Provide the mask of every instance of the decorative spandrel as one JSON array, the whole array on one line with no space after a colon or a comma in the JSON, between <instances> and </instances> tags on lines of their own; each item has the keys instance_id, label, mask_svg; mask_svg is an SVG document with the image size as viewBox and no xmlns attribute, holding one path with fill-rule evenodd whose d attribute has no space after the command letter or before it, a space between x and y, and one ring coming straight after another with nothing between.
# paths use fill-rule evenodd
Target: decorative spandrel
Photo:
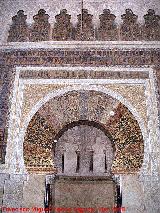
<instances>
[{"instance_id":1,"label":"decorative spandrel","mask_svg":"<svg viewBox=\"0 0 160 213\"><path fill-rule=\"evenodd\" d=\"M7 41L10 42L24 42L29 40L28 35L29 37L29 32L26 20L27 20L27 15L24 15L24 11L23 10L19 10L16 15L12 17L12 25L10 27L9 33Z\"/></svg>"},{"instance_id":2,"label":"decorative spandrel","mask_svg":"<svg viewBox=\"0 0 160 213\"><path fill-rule=\"evenodd\" d=\"M34 15L33 18L34 21L31 32L31 39L29 40L34 41L45 41L49 40L50 30L50 24L48 20L49 18L49 16L44 9L40 9L38 12L38 14Z\"/></svg>"},{"instance_id":3,"label":"decorative spandrel","mask_svg":"<svg viewBox=\"0 0 160 213\"><path fill-rule=\"evenodd\" d=\"M137 22L138 16L134 14L132 10L130 9L126 9L125 11L126 13L122 15L121 16L123 22L120 28L120 34L121 40L128 40L126 41L133 40L140 40L140 27L138 23Z\"/></svg>"},{"instance_id":4,"label":"decorative spandrel","mask_svg":"<svg viewBox=\"0 0 160 213\"><path fill-rule=\"evenodd\" d=\"M66 9L62 9L59 14L55 16L56 22L54 25L53 33L52 34L53 40L71 40L72 38L73 27L71 21L71 15L67 14L67 10Z\"/></svg>"},{"instance_id":5,"label":"decorative spandrel","mask_svg":"<svg viewBox=\"0 0 160 213\"><path fill-rule=\"evenodd\" d=\"M116 17L113 13L112 15L109 9L104 9L102 14L99 16L100 22L100 26L98 30L98 39L101 40L117 40L118 35L117 28L115 21Z\"/></svg>"},{"instance_id":6,"label":"decorative spandrel","mask_svg":"<svg viewBox=\"0 0 160 213\"><path fill-rule=\"evenodd\" d=\"M87 9L82 9L82 14L80 14L77 16L78 20L78 22L76 27L76 31L75 40L94 40L94 27L92 22L93 16L94 15L89 14Z\"/></svg>"},{"instance_id":7,"label":"decorative spandrel","mask_svg":"<svg viewBox=\"0 0 160 213\"><path fill-rule=\"evenodd\" d=\"M155 11L151 9L149 9L147 14L145 15L144 16L145 23L143 27L143 38L146 40L160 40L160 16L155 14Z\"/></svg>"}]
</instances>

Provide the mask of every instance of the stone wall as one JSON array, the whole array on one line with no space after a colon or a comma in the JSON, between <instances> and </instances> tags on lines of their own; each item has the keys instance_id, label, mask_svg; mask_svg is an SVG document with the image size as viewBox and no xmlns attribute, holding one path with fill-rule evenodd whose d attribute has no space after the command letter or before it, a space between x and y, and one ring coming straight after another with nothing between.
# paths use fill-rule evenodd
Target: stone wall
<instances>
[{"instance_id":1,"label":"stone wall","mask_svg":"<svg viewBox=\"0 0 160 213\"><path fill-rule=\"evenodd\" d=\"M39 208L44 208L44 204L45 190L45 175L39 175L31 174L27 176L27 180L24 184L23 191L23 197L22 206L27 208L31 208L30 209L32 213L32 208L36 207Z\"/></svg>"},{"instance_id":2,"label":"stone wall","mask_svg":"<svg viewBox=\"0 0 160 213\"><path fill-rule=\"evenodd\" d=\"M77 178L71 177L57 177L57 179L55 179L54 184L52 189L54 192L53 200L52 202L54 203L53 207L76 208L80 207L83 208L93 208L94 210L97 208L108 208L112 209L115 205L116 189L115 183L111 180L103 178L89 178L81 177Z\"/></svg>"},{"instance_id":3,"label":"stone wall","mask_svg":"<svg viewBox=\"0 0 160 213\"><path fill-rule=\"evenodd\" d=\"M139 126L133 115L131 113L124 105L111 97L94 91L88 92L72 92L62 96L52 99L40 108L39 112L36 113L30 122L25 136L24 147L24 157L26 166L28 171L45 170L52 169L53 165L53 140L56 138L59 131L67 125L80 120L84 120L95 123L95 127L99 125L103 127L106 132L106 134L110 139L114 145L116 152L111 170L115 172L113 173L127 172L131 173L139 170L142 164L143 159L144 143L141 131ZM109 115L112 110L114 115ZM131 128L134 132L130 131ZM50 127L47 125L50 124Z\"/></svg>"}]
</instances>

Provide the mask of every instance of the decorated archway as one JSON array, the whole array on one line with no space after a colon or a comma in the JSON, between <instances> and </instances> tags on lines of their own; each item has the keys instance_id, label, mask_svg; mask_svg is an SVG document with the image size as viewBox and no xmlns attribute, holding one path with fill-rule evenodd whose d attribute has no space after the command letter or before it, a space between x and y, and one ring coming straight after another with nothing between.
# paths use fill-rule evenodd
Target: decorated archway
<instances>
[{"instance_id":1,"label":"decorated archway","mask_svg":"<svg viewBox=\"0 0 160 213\"><path fill-rule=\"evenodd\" d=\"M137 173L142 166L143 158L143 151L144 147L143 138L138 122L126 106L116 99L108 95L101 92L91 90L89 91L82 90L80 91L74 91L66 93L63 95L54 97L47 102L38 110L29 123L26 133L24 143L24 158L26 167L29 172L43 172L45 173L54 171L54 165L52 153L53 141L56 135L67 125L73 122L76 122L80 120L87 120L90 122L95 122L104 128L112 138L116 149L116 152L112 167L113 173Z\"/></svg>"}]
</instances>

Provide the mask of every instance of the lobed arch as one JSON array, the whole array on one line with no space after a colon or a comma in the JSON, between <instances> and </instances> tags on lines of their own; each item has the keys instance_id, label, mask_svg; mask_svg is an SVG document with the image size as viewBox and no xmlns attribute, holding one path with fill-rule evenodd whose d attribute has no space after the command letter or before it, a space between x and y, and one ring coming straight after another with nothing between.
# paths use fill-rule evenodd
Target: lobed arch
<instances>
[{"instance_id":1,"label":"lobed arch","mask_svg":"<svg viewBox=\"0 0 160 213\"><path fill-rule=\"evenodd\" d=\"M25 121L24 126L23 135L22 133L24 144L24 160L25 158L25 139L24 141L25 132L27 132L27 127L36 114L40 109L42 107L48 102L54 98L58 97L62 97L68 93L68 94L74 92L79 92L84 91L82 92L89 91L87 92L93 91L97 92L97 93L109 96L114 99L119 101L124 108L132 115L137 123L137 128L139 128L138 132L141 132L143 136L140 139L144 141L146 137L146 129L145 129L143 120L142 120L137 112L132 105L119 94L107 89L102 86L98 86L90 85L89 86L83 85L76 85L74 88L69 86L67 88L58 90L56 92L52 92L48 94L42 99L33 107ZM130 173L137 172L140 168L142 165L142 160L143 156L142 149L141 152L141 161L139 167L134 170L132 167L132 171L126 170L122 168L118 170L116 168L115 173ZM46 169L44 165L45 171L50 172L53 168L53 164L52 159L51 152L49 152L50 157L49 162L50 160L50 168ZM54 132L55 136L62 131L65 125L70 125L71 124L67 123L63 126L60 127L62 128L58 130L60 131ZM118 160L125 161L119 157L119 159L114 161L115 163L115 169L118 164ZM32 169L36 172L36 168L31 168L27 166L26 162L25 161L26 166L28 169L28 171L32 171ZM73 123L79 122L76 120L72 120L72 124ZM93 120L89 120L90 124L96 121ZM43 168L39 168L37 167L37 169L43 170ZM144 144L141 140L142 146L142 148ZM99 125L104 126L104 123ZM104 128L109 132L105 126Z\"/></svg>"}]
</instances>

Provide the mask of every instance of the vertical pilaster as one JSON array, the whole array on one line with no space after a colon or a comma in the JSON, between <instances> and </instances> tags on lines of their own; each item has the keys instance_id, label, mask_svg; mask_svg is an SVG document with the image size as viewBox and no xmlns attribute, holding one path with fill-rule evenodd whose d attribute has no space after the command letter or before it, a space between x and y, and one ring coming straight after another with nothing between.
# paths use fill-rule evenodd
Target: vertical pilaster
<instances>
[{"instance_id":1,"label":"vertical pilaster","mask_svg":"<svg viewBox=\"0 0 160 213\"><path fill-rule=\"evenodd\" d=\"M26 181L26 175L12 174L11 174L9 179L5 181L4 191L3 200L3 207L14 208L19 208L23 207L23 191L24 181ZM1 212L5 212L5 210ZM16 212L18 212L17 210Z\"/></svg>"}]
</instances>

